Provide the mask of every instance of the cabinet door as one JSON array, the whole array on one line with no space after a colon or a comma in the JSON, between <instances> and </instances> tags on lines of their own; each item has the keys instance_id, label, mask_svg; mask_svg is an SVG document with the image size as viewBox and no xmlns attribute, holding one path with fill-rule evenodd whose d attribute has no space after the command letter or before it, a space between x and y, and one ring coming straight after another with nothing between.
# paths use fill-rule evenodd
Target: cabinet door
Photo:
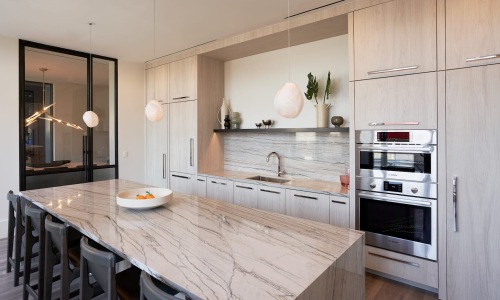
<instances>
[{"instance_id":1,"label":"cabinet door","mask_svg":"<svg viewBox=\"0 0 500 300\"><path fill-rule=\"evenodd\" d=\"M286 214L291 216L298 217L324 223L329 223L329 197L327 194L323 194L300 191L294 190L286 190Z\"/></svg>"},{"instance_id":2,"label":"cabinet door","mask_svg":"<svg viewBox=\"0 0 500 300\"><path fill-rule=\"evenodd\" d=\"M170 95L171 101L180 101L193 100L197 99L197 56L190 57L170 63Z\"/></svg>"},{"instance_id":3,"label":"cabinet door","mask_svg":"<svg viewBox=\"0 0 500 300\"><path fill-rule=\"evenodd\" d=\"M496 63L500 63L500 0L446 0L446 68L449 69Z\"/></svg>"},{"instance_id":4,"label":"cabinet door","mask_svg":"<svg viewBox=\"0 0 500 300\"><path fill-rule=\"evenodd\" d=\"M355 82L355 129L399 129L403 128L414 129L437 129L437 72L402 76ZM397 123L394 125L374 125L371 123ZM408 122L415 122L419 125L404 125Z\"/></svg>"},{"instance_id":5,"label":"cabinet door","mask_svg":"<svg viewBox=\"0 0 500 300\"><path fill-rule=\"evenodd\" d=\"M359 10L354 12L354 36L355 80L432 71L437 70L436 47L436 0L395 0L393 1Z\"/></svg>"},{"instance_id":6,"label":"cabinet door","mask_svg":"<svg viewBox=\"0 0 500 300\"><path fill-rule=\"evenodd\" d=\"M146 71L147 93L147 101L154 99L165 100L162 104L165 116L160 122L146 122L146 164L145 162L146 183L150 185L168 188L168 176L169 172L168 163L168 125L169 105L167 104L168 92L168 65L163 65Z\"/></svg>"},{"instance_id":7,"label":"cabinet door","mask_svg":"<svg viewBox=\"0 0 500 300\"><path fill-rule=\"evenodd\" d=\"M174 172L170 172L170 189L174 192L188 194L194 194L196 193L195 176L191 174L187 174Z\"/></svg>"},{"instance_id":8,"label":"cabinet door","mask_svg":"<svg viewBox=\"0 0 500 300\"><path fill-rule=\"evenodd\" d=\"M233 186L233 203L239 205L252 208L258 208L258 185L234 181Z\"/></svg>"},{"instance_id":9,"label":"cabinet door","mask_svg":"<svg viewBox=\"0 0 500 300\"><path fill-rule=\"evenodd\" d=\"M223 179L207 177L207 198L224 201L226 202L233 203L233 186L232 181Z\"/></svg>"},{"instance_id":10,"label":"cabinet door","mask_svg":"<svg viewBox=\"0 0 500 300\"><path fill-rule=\"evenodd\" d=\"M446 71L446 130L447 204L447 287L448 299L497 299L500 294L500 245L498 241L500 224L499 214L500 210L500 158L499 154L500 136L499 128L500 104L500 86L498 82L500 75L500 65L485 66ZM456 176L456 196L454 199L453 176ZM456 220L456 231L453 229Z\"/></svg>"},{"instance_id":11,"label":"cabinet door","mask_svg":"<svg viewBox=\"0 0 500 300\"><path fill-rule=\"evenodd\" d=\"M205 176L197 176L197 195L200 197L206 197L207 195L207 177Z\"/></svg>"},{"instance_id":12,"label":"cabinet door","mask_svg":"<svg viewBox=\"0 0 500 300\"><path fill-rule=\"evenodd\" d=\"M349 197L333 196L332 194L330 197L330 213L329 220L330 224L336 226L340 227L349 228L350 215L349 212Z\"/></svg>"},{"instance_id":13,"label":"cabinet door","mask_svg":"<svg viewBox=\"0 0 500 300\"><path fill-rule=\"evenodd\" d=\"M258 203L257 205L258 209L274 212L278 213L285 214L286 210L286 196L285 189L265 186L266 187L258 187Z\"/></svg>"},{"instance_id":14,"label":"cabinet door","mask_svg":"<svg viewBox=\"0 0 500 300\"><path fill-rule=\"evenodd\" d=\"M197 135L196 122L197 110L196 101L187 101L183 102L170 103L169 125L170 139L169 147L170 149L170 170L172 171L195 174L197 170L196 166L197 162L196 139Z\"/></svg>"}]
</instances>

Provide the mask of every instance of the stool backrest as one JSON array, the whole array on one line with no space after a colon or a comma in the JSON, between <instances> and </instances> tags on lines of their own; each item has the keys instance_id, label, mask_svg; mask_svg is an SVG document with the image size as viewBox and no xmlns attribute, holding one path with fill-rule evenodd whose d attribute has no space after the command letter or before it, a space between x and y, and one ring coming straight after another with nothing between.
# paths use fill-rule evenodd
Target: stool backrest
<instances>
[{"instance_id":1,"label":"stool backrest","mask_svg":"<svg viewBox=\"0 0 500 300\"><path fill-rule=\"evenodd\" d=\"M142 270L140 280L140 289L141 287L140 298L142 300L179 300L179 298L167 293L154 284L149 274L143 271Z\"/></svg>"},{"instance_id":2,"label":"stool backrest","mask_svg":"<svg viewBox=\"0 0 500 300\"><path fill-rule=\"evenodd\" d=\"M19 199L20 197L17 195L12 192L14 191L9 191L7 194L7 199L10 203L9 206L9 210L14 217L16 217L16 219L21 216L21 205Z\"/></svg>"},{"instance_id":3,"label":"stool backrest","mask_svg":"<svg viewBox=\"0 0 500 300\"><path fill-rule=\"evenodd\" d=\"M85 281L87 281L89 273L91 273L97 282L108 296L107 299L116 299L116 281L115 274L116 276L115 264L116 262L114 254L110 252L97 249L89 245L87 238L83 237L80 242L81 264L81 278L83 286L81 286L81 299L86 300L89 294L85 289L89 289L85 285Z\"/></svg>"},{"instance_id":4,"label":"stool backrest","mask_svg":"<svg viewBox=\"0 0 500 300\"><path fill-rule=\"evenodd\" d=\"M53 246L55 246L58 251L62 253L67 253L67 234L68 228L63 224L58 223L51 221L47 215L45 222L45 228L47 237L51 240Z\"/></svg>"}]
</instances>

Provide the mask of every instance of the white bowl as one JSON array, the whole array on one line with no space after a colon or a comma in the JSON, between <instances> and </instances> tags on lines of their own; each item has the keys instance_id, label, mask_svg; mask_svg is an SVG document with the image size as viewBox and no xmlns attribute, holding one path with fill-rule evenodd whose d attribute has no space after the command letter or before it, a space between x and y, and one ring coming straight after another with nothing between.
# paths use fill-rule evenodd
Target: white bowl
<instances>
[{"instance_id":1,"label":"white bowl","mask_svg":"<svg viewBox=\"0 0 500 300\"><path fill-rule=\"evenodd\" d=\"M173 195L172 191L168 189L162 188L140 188L136 189L132 189L118 193L116 197L116 201L119 206L127 208L136 209L147 209L157 207L163 205L172 199ZM136 199L137 194L145 195L147 191L154 195L156 198L144 199Z\"/></svg>"}]
</instances>

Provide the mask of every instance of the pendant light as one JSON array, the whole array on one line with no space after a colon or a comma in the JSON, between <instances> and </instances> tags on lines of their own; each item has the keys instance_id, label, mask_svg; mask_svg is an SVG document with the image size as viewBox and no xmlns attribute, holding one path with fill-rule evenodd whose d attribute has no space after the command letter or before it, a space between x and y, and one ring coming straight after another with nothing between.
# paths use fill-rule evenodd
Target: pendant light
<instances>
[{"instance_id":1,"label":"pendant light","mask_svg":"<svg viewBox=\"0 0 500 300\"><path fill-rule=\"evenodd\" d=\"M164 115L163 108L161 104L162 101L156 100L156 71L153 66L153 72L154 76L153 80L154 86L153 91L154 95L153 96L153 100L149 100L145 108L145 114L148 120L152 122L156 122L161 121ZM156 57L155 53L156 39L156 24L155 19L156 13L156 0L153 1L154 6L153 11L153 61Z\"/></svg>"},{"instance_id":2,"label":"pendant light","mask_svg":"<svg viewBox=\"0 0 500 300\"><path fill-rule=\"evenodd\" d=\"M274 103L275 109L280 116L287 118L296 118L301 112L303 108L304 102L303 95L298 86L294 83L290 82L290 0L288 0L288 15L287 19L288 23L288 28L287 32L288 36L288 77L289 75L288 81L276 94L274 99Z\"/></svg>"},{"instance_id":3,"label":"pendant light","mask_svg":"<svg viewBox=\"0 0 500 300\"><path fill-rule=\"evenodd\" d=\"M85 123L88 127L92 128L97 126L99 122L99 118L97 114L91 110L87 111L83 114L83 119ZM95 23L89 22L91 23L88 23L90 31L89 48L90 66L90 70L89 70L91 78L93 75L93 71L92 50L92 27ZM89 87L89 90L90 98L92 98L92 87L93 83L91 83Z\"/></svg>"}]
</instances>

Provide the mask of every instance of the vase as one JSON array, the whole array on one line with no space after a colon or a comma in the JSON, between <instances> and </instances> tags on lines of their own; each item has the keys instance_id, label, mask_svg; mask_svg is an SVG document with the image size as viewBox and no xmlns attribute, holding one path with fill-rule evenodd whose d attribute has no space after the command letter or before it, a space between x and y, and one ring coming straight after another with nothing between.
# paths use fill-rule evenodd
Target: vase
<instances>
[{"instance_id":1,"label":"vase","mask_svg":"<svg viewBox=\"0 0 500 300\"><path fill-rule=\"evenodd\" d=\"M229 115L225 115L224 122L224 128L226 129L230 129L231 126L230 119Z\"/></svg>"},{"instance_id":2,"label":"vase","mask_svg":"<svg viewBox=\"0 0 500 300\"><path fill-rule=\"evenodd\" d=\"M317 123L317 128L328 128L329 116L329 106L331 105L322 103L321 104L317 104L316 107L317 117L316 115Z\"/></svg>"},{"instance_id":3,"label":"vase","mask_svg":"<svg viewBox=\"0 0 500 300\"><path fill-rule=\"evenodd\" d=\"M344 120L342 116L333 116L331 119L331 123L335 126L333 127L339 128L344 122Z\"/></svg>"},{"instance_id":4,"label":"vase","mask_svg":"<svg viewBox=\"0 0 500 300\"><path fill-rule=\"evenodd\" d=\"M241 122L240 113L238 112L232 112L231 124L231 128L234 129L239 129L240 127Z\"/></svg>"},{"instance_id":5,"label":"vase","mask_svg":"<svg viewBox=\"0 0 500 300\"><path fill-rule=\"evenodd\" d=\"M224 117L230 113L229 108L224 98L223 99L222 104L220 108L219 107L219 112L217 116L218 121L220 124L222 129L224 129L225 128L224 123Z\"/></svg>"}]
</instances>

